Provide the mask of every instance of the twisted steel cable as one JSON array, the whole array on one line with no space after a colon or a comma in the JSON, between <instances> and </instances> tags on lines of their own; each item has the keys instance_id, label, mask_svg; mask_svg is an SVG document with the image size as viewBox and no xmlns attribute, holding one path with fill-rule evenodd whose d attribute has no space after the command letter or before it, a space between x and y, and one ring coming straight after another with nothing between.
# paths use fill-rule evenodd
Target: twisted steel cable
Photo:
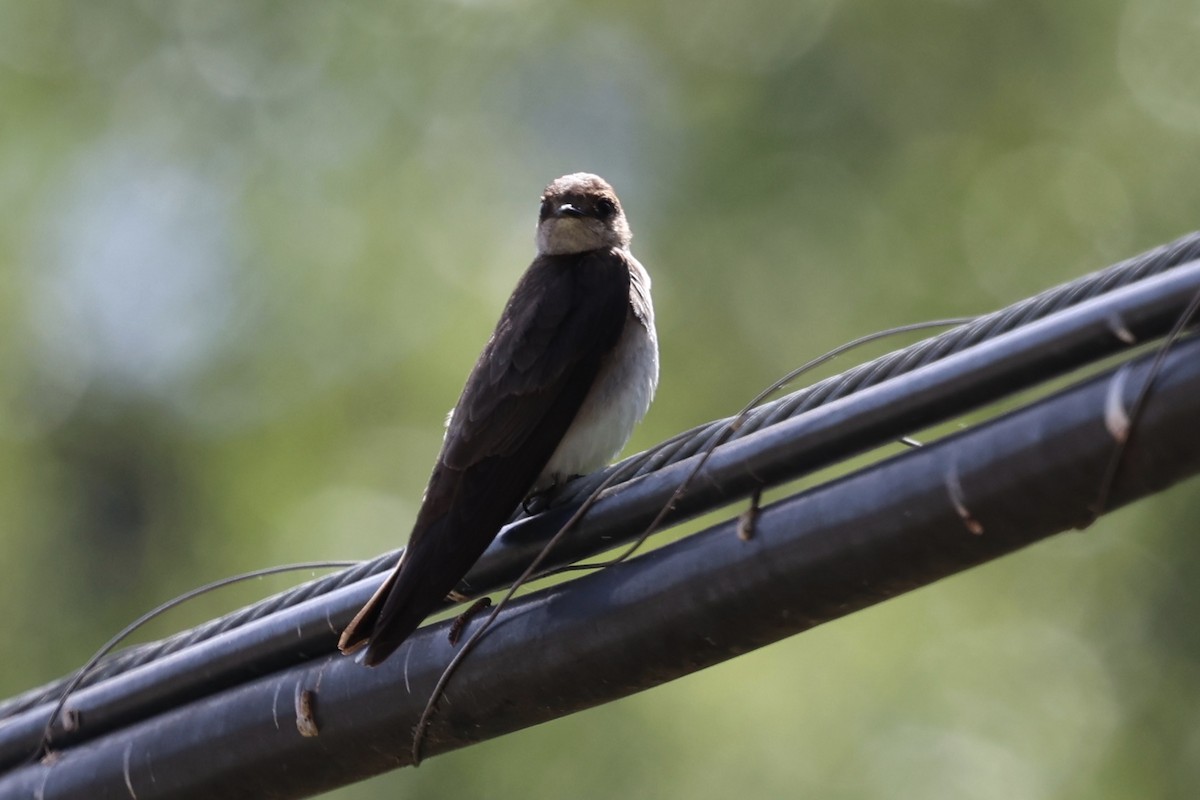
<instances>
[{"instance_id":1,"label":"twisted steel cable","mask_svg":"<svg viewBox=\"0 0 1200 800\"><path fill-rule=\"evenodd\" d=\"M1052 314L1200 258L1200 231L1112 266L1051 289L933 337L881 357L755 408L731 434L727 430L734 417L713 421L677 435L648 450L570 484L554 502L554 506L578 504L615 471L626 471L624 482L680 462L712 447L720 436L732 441L931 363ZM129 648L101 661L77 687L89 686L277 612L393 568L402 550L396 550L327 576L315 579L219 618L155 642ZM0 703L0 720L57 699L71 679L63 678Z\"/></svg>"},{"instance_id":2,"label":"twisted steel cable","mask_svg":"<svg viewBox=\"0 0 1200 800\"><path fill-rule=\"evenodd\" d=\"M943 358L1062 310L1200 258L1200 231L1107 268L1053 288L965 324L878 358L762 405L750 412L728 440L734 440ZM638 458L646 461L624 479L630 480L690 457L709 448L734 419L730 417L707 423L677 435L649 450L571 483L554 505L579 503L610 473L624 468Z\"/></svg>"},{"instance_id":3,"label":"twisted steel cable","mask_svg":"<svg viewBox=\"0 0 1200 800\"><path fill-rule=\"evenodd\" d=\"M1193 425L1200 391L1200 336L1186 336L1175 347L1128 360L1022 407L763 507L752 540L738 537L739 519L731 518L614 568L541 589L516 602L457 676L454 702L432 724L423 754L437 755L630 696L990 561L1067 530L1093 515L1094 492L1117 441L1101 410L1114 403L1131 410L1143 385L1157 387L1125 454L1128 470L1111 497L1110 511L1200 474L1200 429ZM301 798L414 763L410 752L412 725L456 651L445 622L419 628L407 656L369 670L332 652L216 690L197 703L167 703L135 724L118 725L44 761L0 770L0 797L72 800L135 796L143 800L193 798ZM907 375L870 393L901 394L912 386ZM1196 268L1187 269L1185 305L1200 291ZM290 617L290 609L255 626Z\"/></svg>"}]
</instances>

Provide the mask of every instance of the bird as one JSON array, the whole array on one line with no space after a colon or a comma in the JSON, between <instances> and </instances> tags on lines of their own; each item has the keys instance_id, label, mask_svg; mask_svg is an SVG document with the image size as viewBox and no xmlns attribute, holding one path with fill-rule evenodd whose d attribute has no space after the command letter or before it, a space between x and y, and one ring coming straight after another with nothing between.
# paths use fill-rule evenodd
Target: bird
<instances>
[{"instance_id":1,"label":"bird","mask_svg":"<svg viewBox=\"0 0 1200 800\"><path fill-rule=\"evenodd\" d=\"M339 650L348 654L366 646L361 662L374 667L387 659L454 590L523 500L606 465L621 451L649 407L658 384L659 358L649 275L630 250L631 230L614 189L600 176L580 172L551 181L542 194L536 233L536 255L514 288L447 421L444 438L405 549L396 567L340 635Z\"/></svg>"}]
</instances>

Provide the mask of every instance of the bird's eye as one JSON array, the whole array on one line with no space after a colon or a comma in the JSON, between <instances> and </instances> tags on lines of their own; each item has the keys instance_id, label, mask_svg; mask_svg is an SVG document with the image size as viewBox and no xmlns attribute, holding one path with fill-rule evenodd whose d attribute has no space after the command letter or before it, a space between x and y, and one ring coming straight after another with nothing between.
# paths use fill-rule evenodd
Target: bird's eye
<instances>
[{"instance_id":1,"label":"bird's eye","mask_svg":"<svg viewBox=\"0 0 1200 800\"><path fill-rule=\"evenodd\" d=\"M612 216L616 210L616 206L614 202L607 198L600 198L595 205L597 216L603 219Z\"/></svg>"},{"instance_id":2,"label":"bird's eye","mask_svg":"<svg viewBox=\"0 0 1200 800\"><path fill-rule=\"evenodd\" d=\"M553 205L549 199L543 198L541 202L539 214L539 221L543 221L552 215L553 209Z\"/></svg>"}]
</instances>

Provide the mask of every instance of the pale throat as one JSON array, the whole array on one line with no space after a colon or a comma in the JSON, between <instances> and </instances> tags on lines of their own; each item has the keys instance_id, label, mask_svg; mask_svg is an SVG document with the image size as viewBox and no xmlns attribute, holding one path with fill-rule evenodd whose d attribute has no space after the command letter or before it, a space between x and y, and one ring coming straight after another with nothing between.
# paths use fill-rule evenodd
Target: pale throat
<instances>
[{"instance_id":1,"label":"pale throat","mask_svg":"<svg viewBox=\"0 0 1200 800\"><path fill-rule=\"evenodd\" d=\"M540 223L537 230L536 241L538 252L545 255L563 255L585 252L610 247L626 247L629 243L622 240L618 233L611 228L594 219L568 218L550 218Z\"/></svg>"}]
</instances>

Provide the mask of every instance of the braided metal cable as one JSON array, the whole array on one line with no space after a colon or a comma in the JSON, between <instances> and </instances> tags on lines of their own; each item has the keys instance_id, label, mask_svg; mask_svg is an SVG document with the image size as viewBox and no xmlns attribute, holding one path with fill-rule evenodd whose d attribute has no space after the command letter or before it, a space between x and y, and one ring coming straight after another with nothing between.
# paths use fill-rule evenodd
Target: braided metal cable
<instances>
[{"instance_id":1,"label":"braided metal cable","mask_svg":"<svg viewBox=\"0 0 1200 800\"><path fill-rule=\"evenodd\" d=\"M730 441L778 423L822 405L883 382L1080 303L1200 258L1200 233L1192 233L1176 241L1052 289L945 332L879 358L755 408L731 435L726 432L732 418L713 421L676 435L654 447L596 473L571 483L554 501L555 506L579 503L616 470L628 470L622 480L630 480L686 459L713 446L723 434ZM79 685L89 686L261 618L393 568L401 551L396 550L330 575L315 579L219 618L155 642L132 647L104 659ZM70 680L64 678L0 703L0 720L57 699Z\"/></svg>"},{"instance_id":2,"label":"braided metal cable","mask_svg":"<svg viewBox=\"0 0 1200 800\"><path fill-rule=\"evenodd\" d=\"M396 550L363 562L356 566L307 582L215 619L157 641L127 648L101 661L75 688L83 688L184 649L255 620L394 567L401 551ZM74 676L69 676L0 702L0 720L49 702L56 701Z\"/></svg>"},{"instance_id":3,"label":"braided metal cable","mask_svg":"<svg viewBox=\"0 0 1200 800\"><path fill-rule=\"evenodd\" d=\"M810 410L921 367L1072 306L1200 258L1200 233L1192 233L1173 242L978 318L971 322L890 353L760 406L751 411L725 441L732 441ZM579 503L612 472L624 468L637 458L645 462L629 472L627 481L690 457L713 446L735 417L709 422L677 435L649 450L571 483L554 505Z\"/></svg>"}]
</instances>

